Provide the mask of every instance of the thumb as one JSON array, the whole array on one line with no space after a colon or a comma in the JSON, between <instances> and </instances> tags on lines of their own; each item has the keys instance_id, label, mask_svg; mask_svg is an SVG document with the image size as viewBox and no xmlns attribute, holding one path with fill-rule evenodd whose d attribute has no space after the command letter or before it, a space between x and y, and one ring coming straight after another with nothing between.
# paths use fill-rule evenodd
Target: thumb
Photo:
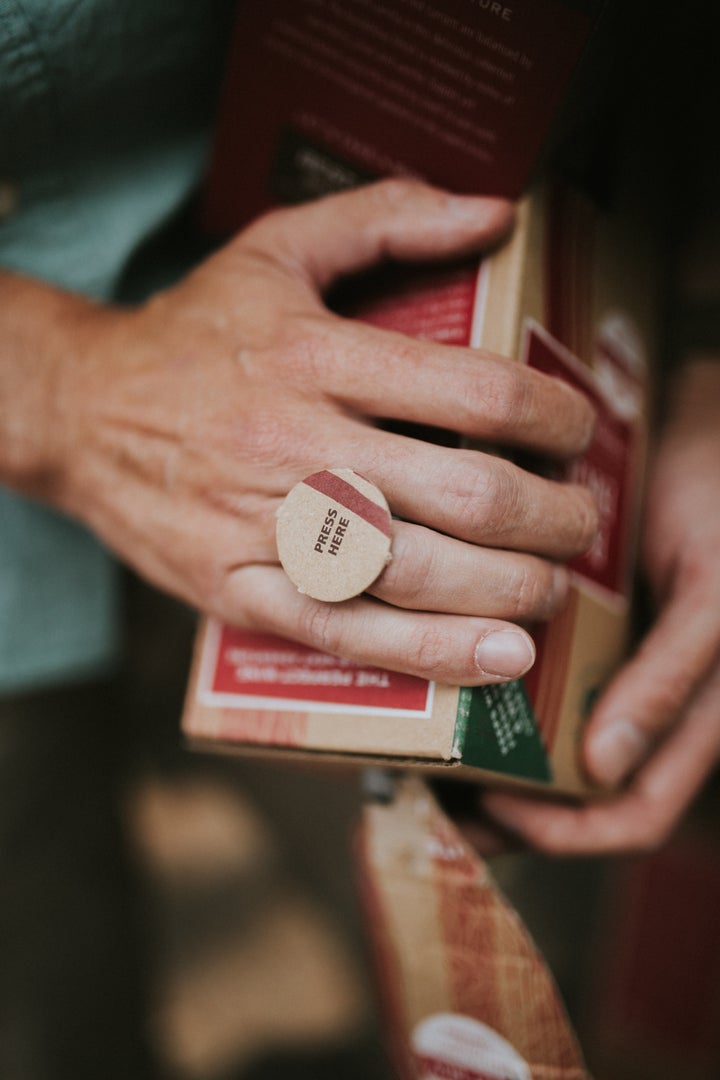
<instances>
[{"instance_id":1,"label":"thumb","mask_svg":"<svg viewBox=\"0 0 720 1080\"><path fill-rule=\"evenodd\" d=\"M302 206L279 210L261 218L244 232L245 240L268 251L273 257L302 271L318 291L322 292L340 275L365 269L387 257L410 261L463 255L492 246L510 229L513 218L513 205L501 198L453 195L414 180L390 179L320 199Z\"/></svg>"},{"instance_id":2,"label":"thumb","mask_svg":"<svg viewBox=\"0 0 720 1080\"><path fill-rule=\"evenodd\" d=\"M585 765L592 777L603 784L614 786L626 779L646 758L658 740L677 722L682 719L699 687L706 679L720 652L720 607L708 596L708 589L686 585L682 588L677 587L635 655L617 675L601 699L587 729L584 745Z\"/></svg>"}]
</instances>

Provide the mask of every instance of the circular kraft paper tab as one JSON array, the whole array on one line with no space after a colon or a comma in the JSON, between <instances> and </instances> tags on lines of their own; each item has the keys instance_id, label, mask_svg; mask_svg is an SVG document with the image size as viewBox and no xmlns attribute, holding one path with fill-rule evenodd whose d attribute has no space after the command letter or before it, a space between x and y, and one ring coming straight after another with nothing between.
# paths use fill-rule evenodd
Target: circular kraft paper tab
<instances>
[{"instance_id":1,"label":"circular kraft paper tab","mask_svg":"<svg viewBox=\"0 0 720 1080\"><path fill-rule=\"evenodd\" d=\"M385 497L377 487L352 469L339 468L319 471L304 479L291 490L278 511L276 532L278 552L281 564L300 592L319 600L337 602L359 595L375 581L391 557L391 516Z\"/></svg>"}]
</instances>

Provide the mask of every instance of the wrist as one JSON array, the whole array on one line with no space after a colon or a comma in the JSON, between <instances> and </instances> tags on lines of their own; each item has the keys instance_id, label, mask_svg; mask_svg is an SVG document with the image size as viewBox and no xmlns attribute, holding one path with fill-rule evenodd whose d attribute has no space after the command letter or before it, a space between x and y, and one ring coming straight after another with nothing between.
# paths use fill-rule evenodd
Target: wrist
<instances>
[{"instance_id":1,"label":"wrist","mask_svg":"<svg viewBox=\"0 0 720 1080\"><path fill-rule=\"evenodd\" d=\"M81 355L85 324L102 309L84 298L14 274L1 274L0 279L0 462L0 482L27 494L52 502L60 502L69 462L69 450L72 440L69 398L72 370Z\"/></svg>"}]
</instances>

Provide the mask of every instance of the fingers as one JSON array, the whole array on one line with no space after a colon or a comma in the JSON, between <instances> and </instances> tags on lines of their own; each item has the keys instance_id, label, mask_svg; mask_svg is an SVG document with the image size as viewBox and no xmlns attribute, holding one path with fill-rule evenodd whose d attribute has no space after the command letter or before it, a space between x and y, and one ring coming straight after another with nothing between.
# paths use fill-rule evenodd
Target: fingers
<instances>
[{"instance_id":1,"label":"fingers","mask_svg":"<svg viewBox=\"0 0 720 1080\"><path fill-rule=\"evenodd\" d=\"M321 379L327 393L363 415L428 424L506 446L521 446L557 457L572 457L586 449L592 436L595 413L587 397L564 382L526 367L520 363L484 351L411 340L403 335L349 321L333 327L336 336L322 366Z\"/></svg>"},{"instance_id":2,"label":"fingers","mask_svg":"<svg viewBox=\"0 0 720 1080\"><path fill-rule=\"evenodd\" d=\"M698 686L704 680L720 654L720 604L709 596L705 580L693 585L685 584L668 603L635 656L622 670L603 696L588 727L584 744L584 758L589 774L599 782L611 786L621 783L649 754L657 742L684 711Z\"/></svg>"},{"instance_id":3,"label":"fingers","mask_svg":"<svg viewBox=\"0 0 720 1080\"><path fill-rule=\"evenodd\" d=\"M350 320L332 319L325 310L311 303L303 322L286 321L292 363L287 377L311 382L316 395L318 389L361 415L402 420L450 428L467 436L520 446L562 457L575 455L587 446L593 429L593 410L585 396L561 381L486 352L442 346ZM497 240L511 223L511 206L503 200L453 196L416 182L394 180L335 195L297 208L276 211L250 226L235 242L235 248L262 254L262 266L269 262L283 265L317 292L338 276L375 264L387 256L398 259L436 258L480 249Z\"/></svg>"},{"instance_id":4,"label":"fingers","mask_svg":"<svg viewBox=\"0 0 720 1080\"><path fill-rule=\"evenodd\" d=\"M229 574L212 612L225 621L303 642L321 651L359 662L452 684L475 685L502 682L520 676L531 667L536 652L529 634L510 623L491 619L406 611L363 597L340 604L325 604L300 594L278 566L245 566Z\"/></svg>"},{"instance_id":5,"label":"fingers","mask_svg":"<svg viewBox=\"0 0 720 1080\"><path fill-rule=\"evenodd\" d=\"M243 430L244 451L253 463L282 455L284 464L295 458L295 472L288 472L287 488L315 470L332 465L352 467L381 488L395 516L473 544L526 552L561 562L585 551L594 540L598 519L597 508L589 491L582 486L552 481L523 470L504 459L478 451L444 447L378 429L334 413L325 404L307 415L294 413L275 418L271 413L256 416Z\"/></svg>"},{"instance_id":6,"label":"fingers","mask_svg":"<svg viewBox=\"0 0 720 1080\"><path fill-rule=\"evenodd\" d=\"M365 429L364 440L357 445L360 456L354 466L380 487L396 516L471 543L492 547L530 552L550 559L565 560L587 550L594 538L597 526L597 509L590 493L578 485L556 483L525 471L499 457L474 451L443 448L397 435Z\"/></svg>"},{"instance_id":7,"label":"fingers","mask_svg":"<svg viewBox=\"0 0 720 1080\"><path fill-rule=\"evenodd\" d=\"M534 557L510 552L492 550L461 542L397 520L393 527L392 560L369 591L379 599L402 608L470 615L481 615L523 622L534 622L548 618L564 604L567 595L568 577L565 568Z\"/></svg>"},{"instance_id":8,"label":"fingers","mask_svg":"<svg viewBox=\"0 0 720 1080\"><path fill-rule=\"evenodd\" d=\"M720 755L720 669L716 669L679 725L640 770L629 788L611 799L583 806L567 806L497 793L486 793L482 799L482 806L493 818L540 850L555 855L602 854L655 849L666 840L716 764Z\"/></svg>"},{"instance_id":9,"label":"fingers","mask_svg":"<svg viewBox=\"0 0 720 1080\"><path fill-rule=\"evenodd\" d=\"M243 454L225 458L207 441L172 455L166 442L123 430L120 454L86 455L85 469L94 468L93 486L102 493L103 518L92 523L111 545L151 579L206 610L228 568L246 562L276 563L275 510L295 482L340 455L384 490L397 517L409 519L395 521L394 559L376 585L376 596L397 607L526 622L546 618L564 601L566 570L527 552L544 547L548 559L557 559L590 541L584 494L575 489L534 477L493 456L423 443L338 417L326 405L308 417L293 410L269 426L261 416L245 424ZM254 472L256 462L279 461L270 481ZM128 516L129 504L139 511Z\"/></svg>"},{"instance_id":10,"label":"fingers","mask_svg":"<svg viewBox=\"0 0 720 1080\"><path fill-rule=\"evenodd\" d=\"M497 242L511 227L513 215L512 205L503 199L451 195L416 181L392 179L321 199L298 208L280 210L259 220L242 234L245 243L268 251L277 260L304 274L320 293L341 274L361 270L388 257L407 260L435 259L478 251Z\"/></svg>"}]
</instances>

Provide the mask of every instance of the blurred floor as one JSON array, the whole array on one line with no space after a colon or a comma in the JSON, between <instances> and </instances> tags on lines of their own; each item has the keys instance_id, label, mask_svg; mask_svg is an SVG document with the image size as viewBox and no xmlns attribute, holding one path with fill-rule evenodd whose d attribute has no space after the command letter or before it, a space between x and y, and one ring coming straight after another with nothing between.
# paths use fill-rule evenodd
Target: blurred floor
<instances>
[{"instance_id":1,"label":"blurred floor","mask_svg":"<svg viewBox=\"0 0 720 1080\"><path fill-rule=\"evenodd\" d=\"M279 1080L388 1077L356 900L351 861L351 837L359 806L358 778L351 772L316 771L238 758L195 753L181 745L178 730L195 620L182 609L132 580L130 590L128 674L124 689L126 710L138 734L135 777L127 791L126 818L147 891L152 949L151 1036L170 1077L186 1080Z\"/></svg>"},{"instance_id":2,"label":"blurred floor","mask_svg":"<svg viewBox=\"0 0 720 1080\"><path fill-rule=\"evenodd\" d=\"M3 906L0 912L0 1070L2 1080L135 1080L148 1076L180 1080L390 1080L353 880L350 838L360 805L355 774L193 752L181 745L179 725L195 622L189 611L129 578L127 592L127 647L124 667L110 682L0 707L0 851ZM598 1080L675 1080L684 1074L624 1061L626 1041L607 1058L608 1022L618 1026L611 996L627 992L628 974L605 981L603 1017L596 1008L606 957L612 955L615 927L607 912L625 901L617 870L644 869L643 860L549 860L524 853L494 859L493 870L545 954L575 1021L592 1045ZM720 985L720 936L696 926L695 955L716 963L716 985ZM720 887L719 806L716 797L709 816L713 842L707 850ZM720 1074L720 1045L705 1070L687 1072L687 1079L710 1080ZM131 1033L145 1027L156 1071ZM106 813L115 800L120 821ZM709 941L717 943L717 958L709 957ZM148 989L142 1015L139 989ZM717 921L713 911L704 913L710 927ZM631 976L642 990L642 971ZM620 947L630 955L633 937ZM13 817L12 800L24 809ZM127 843L119 844L118 823Z\"/></svg>"},{"instance_id":3,"label":"blurred floor","mask_svg":"<svg viewBox=\"0 0 720 1080\"><path fill-rule=\"evenodd\" d=\"M129 798L129 816L150 889L154 944L153 1037L158 1050L174 1075L190 1078L303 1075L322 1076L323 1058L345 1063L339 1076L382 1076L378 1047L373 1048L372 1007L354 913L344 902L351 875L345 836L340 844L329 842L341 823L350 828L354 810L351 783L315 781L310 792L282 772L258 769L252 781L282 799L284 813L274 812L272 823L245 789L242 763L231 782L199 776L145 781ZM331 827L303 840L294 826L292 838L281 828L284 815L307 824L304 805L322 799ZM264 1072L260 1065L265 1058L274 1059Z\"/></svg>"}]
</instances>

